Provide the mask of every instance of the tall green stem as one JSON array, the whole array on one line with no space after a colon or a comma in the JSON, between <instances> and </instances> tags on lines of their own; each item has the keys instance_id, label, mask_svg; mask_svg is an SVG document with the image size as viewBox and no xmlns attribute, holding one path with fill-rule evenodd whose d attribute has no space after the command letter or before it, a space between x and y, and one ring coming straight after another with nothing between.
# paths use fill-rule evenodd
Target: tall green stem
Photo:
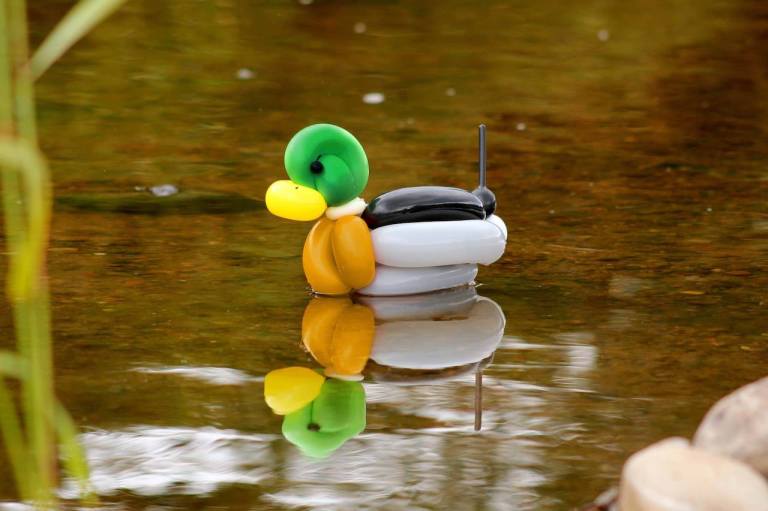
<instances>
[{"instance_id":1,"label":"tall green stem","mask_svg":"<svg viewBox=\"0 0 768 511\"><path fill-rule=\"evenodd\" d=\"M3 37L2 41L0 41L0 136L8 136L12 133L13 111L12 80L10 58L10 48L8 42L7 37ZM0 35L4 34L8 34L8 11L6 2L3 0L0 4Z\"/></svg>"},{"instance_id":2,"label":"tall green stem","mask_svg":"<svg viewBox=\"0 0 768 511\"><path fill-rule=\"evenodd\" d=\"M0 137L15 137L14 115L13 76L10 44L9 21L9 7L6 0L0 0L0 54ZM17 246L22 241L18 237L23 233L21 215L21 192L19 186L18 174L12 169L3 166L3 197L6 243L11 259L14 259L14 254L9 250L13 246ZM14 266L14 260L10 264Z\"/></svg>"},{"instance_id":3,"label":"tall green stem","mask_svg":"<svg viewBox=\"0 0 768 511\"><path fill-rule=\"evenodd\" d=\"M15 404L8 391L2 374L0 374L0 431L5 439L15 481L22 499L27 500L31 498L29 464L26 458L26 442L23 436ZM0 137L10 138L15 134L13 115L14 107L12 70L8 20L9 10L6 0L1 0L0 5L0 35L6 35L0 39ZM3 201L6 249L9 255L11 268L16 266L16 256L12 251L19 243L19 233L22 232L19 181L18 176L14 169L2 166ZM14 324L19 325L21 318L18 310L14 308ZM10 290L10 278L7 286Z\"/></svg>"},{"instance_id":4,"label":"tall green stem","mask_svg":"<svg viewBox=\"0 0 768 511\"><path fill-rule=\"evenodd\" d=\"M29 486L32 482L28 472L28 463L26 457L26 448L15 405L1 374L0 377L0 432L5 440L7 445L8 456L11 462L11 469L22 500L29 500L32 496Z\"/></svg>"},{"instance_id":5,"label":"tall green stem","mask_svg":"<svg viewBox=\"0 0 768 511\"><path fill-rule=\"evenodd\" d=\"M10 0L9 18L10 22L9 31L11 43L13 70L15 82L15 97L16 117L20 136L30 141L36 141L36 125L33 81L28 62L29 58L26 10L26 0Z\"/></svg>"},{"instance_id":6,"label":"tall green stem","mask_svg":"<svg viewBox=\"0 0 768 511\"><path fill-rule=\"evenodd\" d=\"M48 298L44 277L44 257L50 208L49 185L47 173L26 157L25 153L36 152L36 126L33 84L28 64L28 41L25 0L3 0L5 31L2 87L5 134L16 138L18 150L14 165L3 165L7 244L10 259L8 285L10 299L13 307L19 354L27 361L28 374L22 383L22 404L28 449L27 476L31 478L28 486L37 505L44 508L52 505L55 482L55 443L51 415L54 406L52 358L50 347L50 327L47 308Z\"/></svg>"}]
</instances>

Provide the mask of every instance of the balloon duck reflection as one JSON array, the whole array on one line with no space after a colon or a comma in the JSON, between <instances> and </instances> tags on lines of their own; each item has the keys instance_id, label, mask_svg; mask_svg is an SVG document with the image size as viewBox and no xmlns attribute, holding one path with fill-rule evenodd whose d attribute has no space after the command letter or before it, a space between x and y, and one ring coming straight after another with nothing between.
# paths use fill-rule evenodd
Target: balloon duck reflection
<instances>
[{"instance_id":1,"label":"balloon duck reflection","mask_svg":"<svg viewBox=\"0 0 768 511\"><path fill-rule=\"evenodd\" d=\"M485 126L480 125L480 186L472 192L450 187L424 186L398 189L375 197L368 206L358 195L366 188L369 171L368 161L362 146L354 136L340 127L328 124L317 124L302 129L288 142L284 157L285 168L290 179L274 182L266 192L266 205L270 212L283 218L306 221L319 219L308 234L303 251L303 271L313 291L323 295L342 295L354 290L364 295L382 296L421 293L469 284L475 280L478 264L490 265L502 256L506 245L507 231L504 222L494 214L496 203L495 195L485 186Z\"/></svg>"},{"instance_id":2,"label":"balloon duck reflection","mask_svg":"<svg viewBox=\"0 0 768 511\"><path fill-rule=\"evenodd\" d=\"M472 373L476 373L476 429L479 429L480 372L490 361L503 336L505 318L499 306L490 299L478 296L474 287L465 287L419 296L389 297L359 297L354 301L347 297L313 297L306 307L302 323L302 341L305 348L324 369L322 373L305 367L290 367L271 371L265 378L265 400L275 413L284 416L282 431L285 437L307 455L318 458L326 457L365 429L366 421L365 392L361 381L365 377L374 382L387 382L391 384L430 384Z\"/></svg>"}]
</instances>

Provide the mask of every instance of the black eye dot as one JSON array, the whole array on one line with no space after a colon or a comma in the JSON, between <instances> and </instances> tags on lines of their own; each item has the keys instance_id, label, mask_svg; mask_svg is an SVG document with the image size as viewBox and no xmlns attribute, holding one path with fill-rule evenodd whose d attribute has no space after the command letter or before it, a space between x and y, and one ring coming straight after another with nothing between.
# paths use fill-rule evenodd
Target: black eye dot
<instances>
[{"instance_id":1,"label":"black eye dot","mask_svg":"<svg viewBox=\"0 0 768 511\"><path fill-rule=\"evenodd\" d=\"M316 423L310 423L307 425L307 429L310 431L320 431L320 425Z\"/></svg>"},{"instance_id":2,"label":"black eye dot","mask_svg":"<svg viewBox=\"0 0 768 511\"><path fill-rule=\"evenodd\" d=\"M310 164L310 168L311 172L315 174L319 174L323 172L324 168L323 164L319 160L315 160Z\"/></svg>"}]
</instances>

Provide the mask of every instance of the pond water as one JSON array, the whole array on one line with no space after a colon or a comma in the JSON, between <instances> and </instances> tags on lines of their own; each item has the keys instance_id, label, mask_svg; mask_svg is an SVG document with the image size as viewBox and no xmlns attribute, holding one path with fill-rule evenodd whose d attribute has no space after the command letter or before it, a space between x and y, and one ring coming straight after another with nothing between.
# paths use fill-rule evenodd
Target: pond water
<instances>
[{"instance_id":1,"label":"pond water","mask_svg":"<svg viewBox=\"0 0 768 511\"><path fill-rule=\"evenodd\" d=\"M690 436L709 405L730 390L765 375L768 346L768 6L759 0L526 1L342 2L134 0L79 45L41 80L38 89L42 144L51 161L57 198L50 251L58 393L79 423L103 505L110 509L567 509L586 503L617 480L624 458L644 445L671 435ZM301 320L310 300L299 261L308 225L273 218L263 207L264 190L283 175L282 149L295 131L317 121L343 125L361 140L372 166L366 199L393 188L428 183L473 188L476 182L475 125L488 124L489 179L510 232L504 259L480 271L477 293L502 311L507 323L492 360L447 371L401 378L374 364L365 371L366 429L323 460L308 457L281 436L281 420L263 401L263 376L287 366L321 367L301 346ZM31 12L35 41L51 27L71 2L35 2ZM474 432L477 367L484 367L481 431ZM5 465L0 466L0 501L14 498ZM176 195L153 197L146 189L167 183L179 188ZM2 345L12 344L8 313L2 315ZM414 329L414 347L430 346L422 330Z\"/></svg>"}]
</instances>

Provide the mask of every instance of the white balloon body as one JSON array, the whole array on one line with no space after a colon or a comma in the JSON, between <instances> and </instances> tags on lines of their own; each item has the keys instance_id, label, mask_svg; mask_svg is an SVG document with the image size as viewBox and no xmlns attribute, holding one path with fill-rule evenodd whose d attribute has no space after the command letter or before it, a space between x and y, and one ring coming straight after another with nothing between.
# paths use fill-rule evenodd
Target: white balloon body
<instances>
[{"instance_id":1,"label":"white balloon body","mask_svg":"<svg viewBox=\"0 0 768 511\"><path fill-rule=\"evenodd\" d=\"M390 296L415 294L451 288L466 285L473 283L477 273L477 266L473 264L459 264L461 265L438 266L419 268L400 268L381 265L377 265L375 278L370 285L357 291L359 294L374 296Z\"/></svg>"},{"instance_id":2,"label":"white balloon body","mask_svg":"<svg viewBox=\"0 0 768 511\"><path fill-rule=\"evenodd\" d=\"M385 322L376 326L375 339L370 357L379 365L405 369L429 370L455 367L478 362L492 355L500 343L504 334L505 318L503 312L497 304L488 298L478 297L476 302L466 315L454 319L446 320L442 318Z\"/></svg>"},{"instance_id":3,"label":"white balloon body","mask_svg":"<svg viewBox=\"0 0 768 511\"><path fill-rule=\"evenodd\" d=\"M504 231L495 223L488 220L459 220L394 224L374 229L371 233L376 262L386 266L405 268L419 268L463 264L479 264L488 265L499 259L504 253L506 243Z\"/></svg>"},{"instance_id":4,"label":"white balloon body","mask_svg":"<svg viewBox=\"0 0 768 511\"><path fill-rule=\"evenodd\" d=\"M504 221L500 217L495 215L490 215L486 220L492 223L498 227L502 231L505 242L508 238L508 233L506 225Z\"/></svg>"}]
</instances>

